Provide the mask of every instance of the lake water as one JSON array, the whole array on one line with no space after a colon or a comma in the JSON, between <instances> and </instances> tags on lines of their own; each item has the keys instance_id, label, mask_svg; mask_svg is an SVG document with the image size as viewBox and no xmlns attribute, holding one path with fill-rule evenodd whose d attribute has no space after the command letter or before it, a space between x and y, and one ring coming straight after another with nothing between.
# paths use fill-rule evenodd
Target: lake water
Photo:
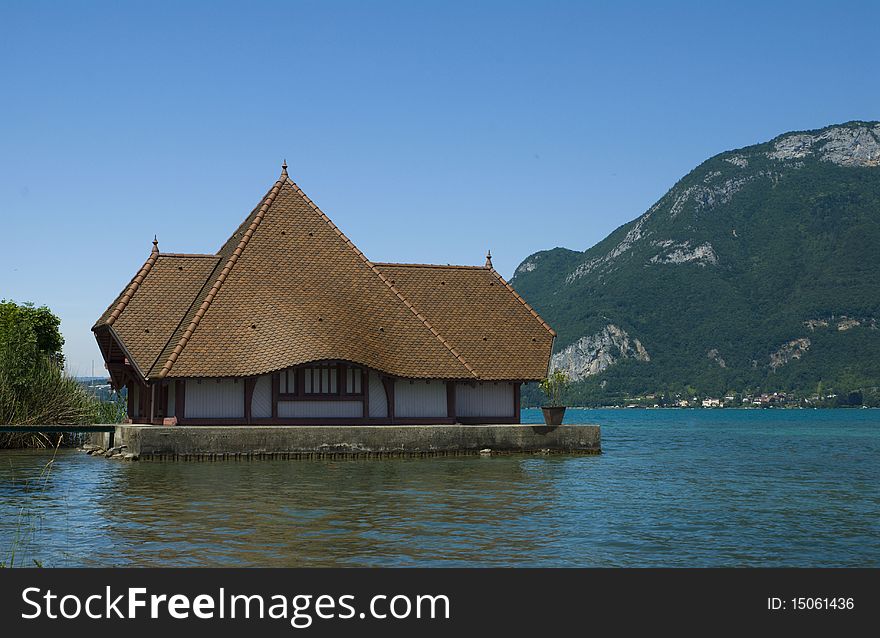
<instances>
[{"instance_id":1,"label":"lake water","mask_svg":"<svg viewBox=\"0 0 880 638\"><path fill-rule=\"evenodd\" d=\"M60 451L47 471L52 452L0 451L0 560L8 565L88 566L880 566L880 410L568 410L567 422L601 424L604 453L600 456L513 456L367 460L125 463L90 457L76 451ZM524 421L540 422L539 410L523 410Z\"/></svg>"}]
</instances>

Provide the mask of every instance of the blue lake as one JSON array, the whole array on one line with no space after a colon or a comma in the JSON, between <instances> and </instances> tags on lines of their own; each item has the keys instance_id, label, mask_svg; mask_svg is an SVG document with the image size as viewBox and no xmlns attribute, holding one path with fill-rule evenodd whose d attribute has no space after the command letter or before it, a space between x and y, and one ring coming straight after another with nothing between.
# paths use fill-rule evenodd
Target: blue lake
<instances>
[{"instance_id":1,"label":"blue lake","mask_svg":"<svg viewBox=\"0 0 880 638\"><path fill-rule=\"evenodd\" d=\"M514 456L368 460L124 463L95 458L73 451L60 451L47 469L52 452L0 450L0 563L20 565L71 566L839 566L880 566L880 410L568 410L566 421L601 424L604 453L600 456ZM539 410L523 410L524 422L541 422Z\"/></svg>"}]
</instances>

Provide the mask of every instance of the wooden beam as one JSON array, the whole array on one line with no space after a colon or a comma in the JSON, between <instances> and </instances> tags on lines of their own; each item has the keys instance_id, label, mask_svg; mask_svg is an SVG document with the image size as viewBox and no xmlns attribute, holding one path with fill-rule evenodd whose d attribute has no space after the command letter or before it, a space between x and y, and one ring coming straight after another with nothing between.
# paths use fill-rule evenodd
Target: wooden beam
<instances>
[{"instance_id":1,"label":"wooden beam","mask_svg":"<svg viewBox=\"0 0 880 638\"><path fill-rule=\"evenodd\" d=\"M386 393L387 407L387 418L389 419L389 423L394 423L394 379L383 375L381 378Z\"/></svg>"},{"instance_id":2,"label":"wooden beam","mask_svg":"<svg viewBox=\"0 0 880 638\"><path fill-rule=\"evenodd\" d=\"M287 417L275 419L259 419L257 425L395 425L450 425L454 424L451 419L444 417L398 417L393 424L389 418L370 418L366 419L337 417ZM243 418L199 418L188 420L187 425L199 426L204 425L246 425ZM511 423L512 419L508 416L503 419L473 419L469 422L478 423Z\"/></svg>"},{"instance_id":3,"label":"wooden beam","mask_svg":"<svg viewBox=\"0 0 880 638\"><path fill-rule=\"evenodd\" d=\"M163 381L159 381L156 387L156 397L155 416L156 420L167 416L167 401L168 403L167 391L168 385Z\"/></svg>"},{"instance_id":4,"label":"wooden beam","mask_svg":"<svg viewBox=\"0 0 880 638\"><path fill-rule=\"evenodd\" d=\"M457 417L456 410L456 402L455 381L450 381L446 381L447 405L447 417L453 419L454 422Z\"/></svg>"},{"instance_id":5,"label":"wooden beam","mask_svg":"<svg viewBox=\"0 0 880 638\"><path fill-rule=\"evenodd\" d=\"M147 423L152 423L153 415L153 384L144 385L144 390L143 394L145 399L143 415Z\"/></svg>"},{"instance_id":6,"label":"wooden beam","mask_svg":"<svg viewBox=\"0 0 880 638\"><path fill-rule=\"evenodd\" d=\"M363 418L369 418L369 374L366 368L361 368L361 388L363 396L363 412L362 414Z\"/></svg>"},{"instance_id":7,"label":"wooden beam","mask_svg":"<svg viewBox=\"0 0 880 638\"><path fill-rule=\"evenodd\" d=\"M256 383L256 377L245 378L244 395L244 410L245 420L247 424L251 424L252 414L252 400Z\"/></svg>"},{"instance_id":8,"label":"wooden beam","mask_svg":"<svg viewBox=\"0 0 880 638\"><path fill-rule=\"evenodd\" d=\"M175 403L176 401L175 410L175 416L177 419L178 423L183 423L185 416L185 389L186 387L185 380L177 380L176 382Z\"/></svg>"},{"instance_id":9,"label":"wooden beam","mask_svg":"<svg viewBox=\"0 0 880 638\"><path fill-rule=\"evenodd\" d=\"M521 420L520 400L521 386L521 382L513 382L513 410L514 423L519 424Z\"/></svg>"}]
</instances>

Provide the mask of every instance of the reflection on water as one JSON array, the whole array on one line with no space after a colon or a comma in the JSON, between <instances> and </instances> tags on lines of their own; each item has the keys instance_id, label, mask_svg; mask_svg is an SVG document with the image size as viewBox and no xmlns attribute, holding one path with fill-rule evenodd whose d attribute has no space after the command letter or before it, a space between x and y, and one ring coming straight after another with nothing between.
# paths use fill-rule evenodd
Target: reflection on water
<instances>
[{"instance_id":1,"label":"reflection on water","mask_svg":"<svg viewBox=\"0 0 880 638\"><path fill-rule=\"evenodd\" d=\"M52 453L0 451L0 561L8 562L13 548L16 564L74 565L215 566L551 565L568 566L658 565L880 565L880 412L876 411L570 411L569 419L603 424L603 456L522 456L368 460L124 463L61 451L47 474L43 470ZM526 411L528 420L539 420L537 412Z\"/></svg>"}]
</instances>

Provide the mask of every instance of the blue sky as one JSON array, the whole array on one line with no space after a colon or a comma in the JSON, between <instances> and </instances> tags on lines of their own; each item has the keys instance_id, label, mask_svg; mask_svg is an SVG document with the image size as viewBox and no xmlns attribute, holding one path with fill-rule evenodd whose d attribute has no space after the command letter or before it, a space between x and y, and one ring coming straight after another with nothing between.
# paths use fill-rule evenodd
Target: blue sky
<instances>
[{"instance_id":1,"label":"blue sky","mask_svg":"<svg viewBox=\"0 0 880 638\"><path fill-rule=\"evenodd\" d=\"M712 154L766 140L788 130L816 128L853 119L880 119L877 36L880 31L880 2L663 2L218 2L130 3L1 1L0 6L0 214L4 234L0 262L0 297L49 305L61 316L68 360L74 372L85 374L102 363L89 328L147 257L154 232L165 252L214 252L272 184L285 157L292 177L372 260L479 264L491 247L496 267L507 277L529 253L558 246L584 250L645 210L689 170Z\"/></svg>"}]
</instances>

